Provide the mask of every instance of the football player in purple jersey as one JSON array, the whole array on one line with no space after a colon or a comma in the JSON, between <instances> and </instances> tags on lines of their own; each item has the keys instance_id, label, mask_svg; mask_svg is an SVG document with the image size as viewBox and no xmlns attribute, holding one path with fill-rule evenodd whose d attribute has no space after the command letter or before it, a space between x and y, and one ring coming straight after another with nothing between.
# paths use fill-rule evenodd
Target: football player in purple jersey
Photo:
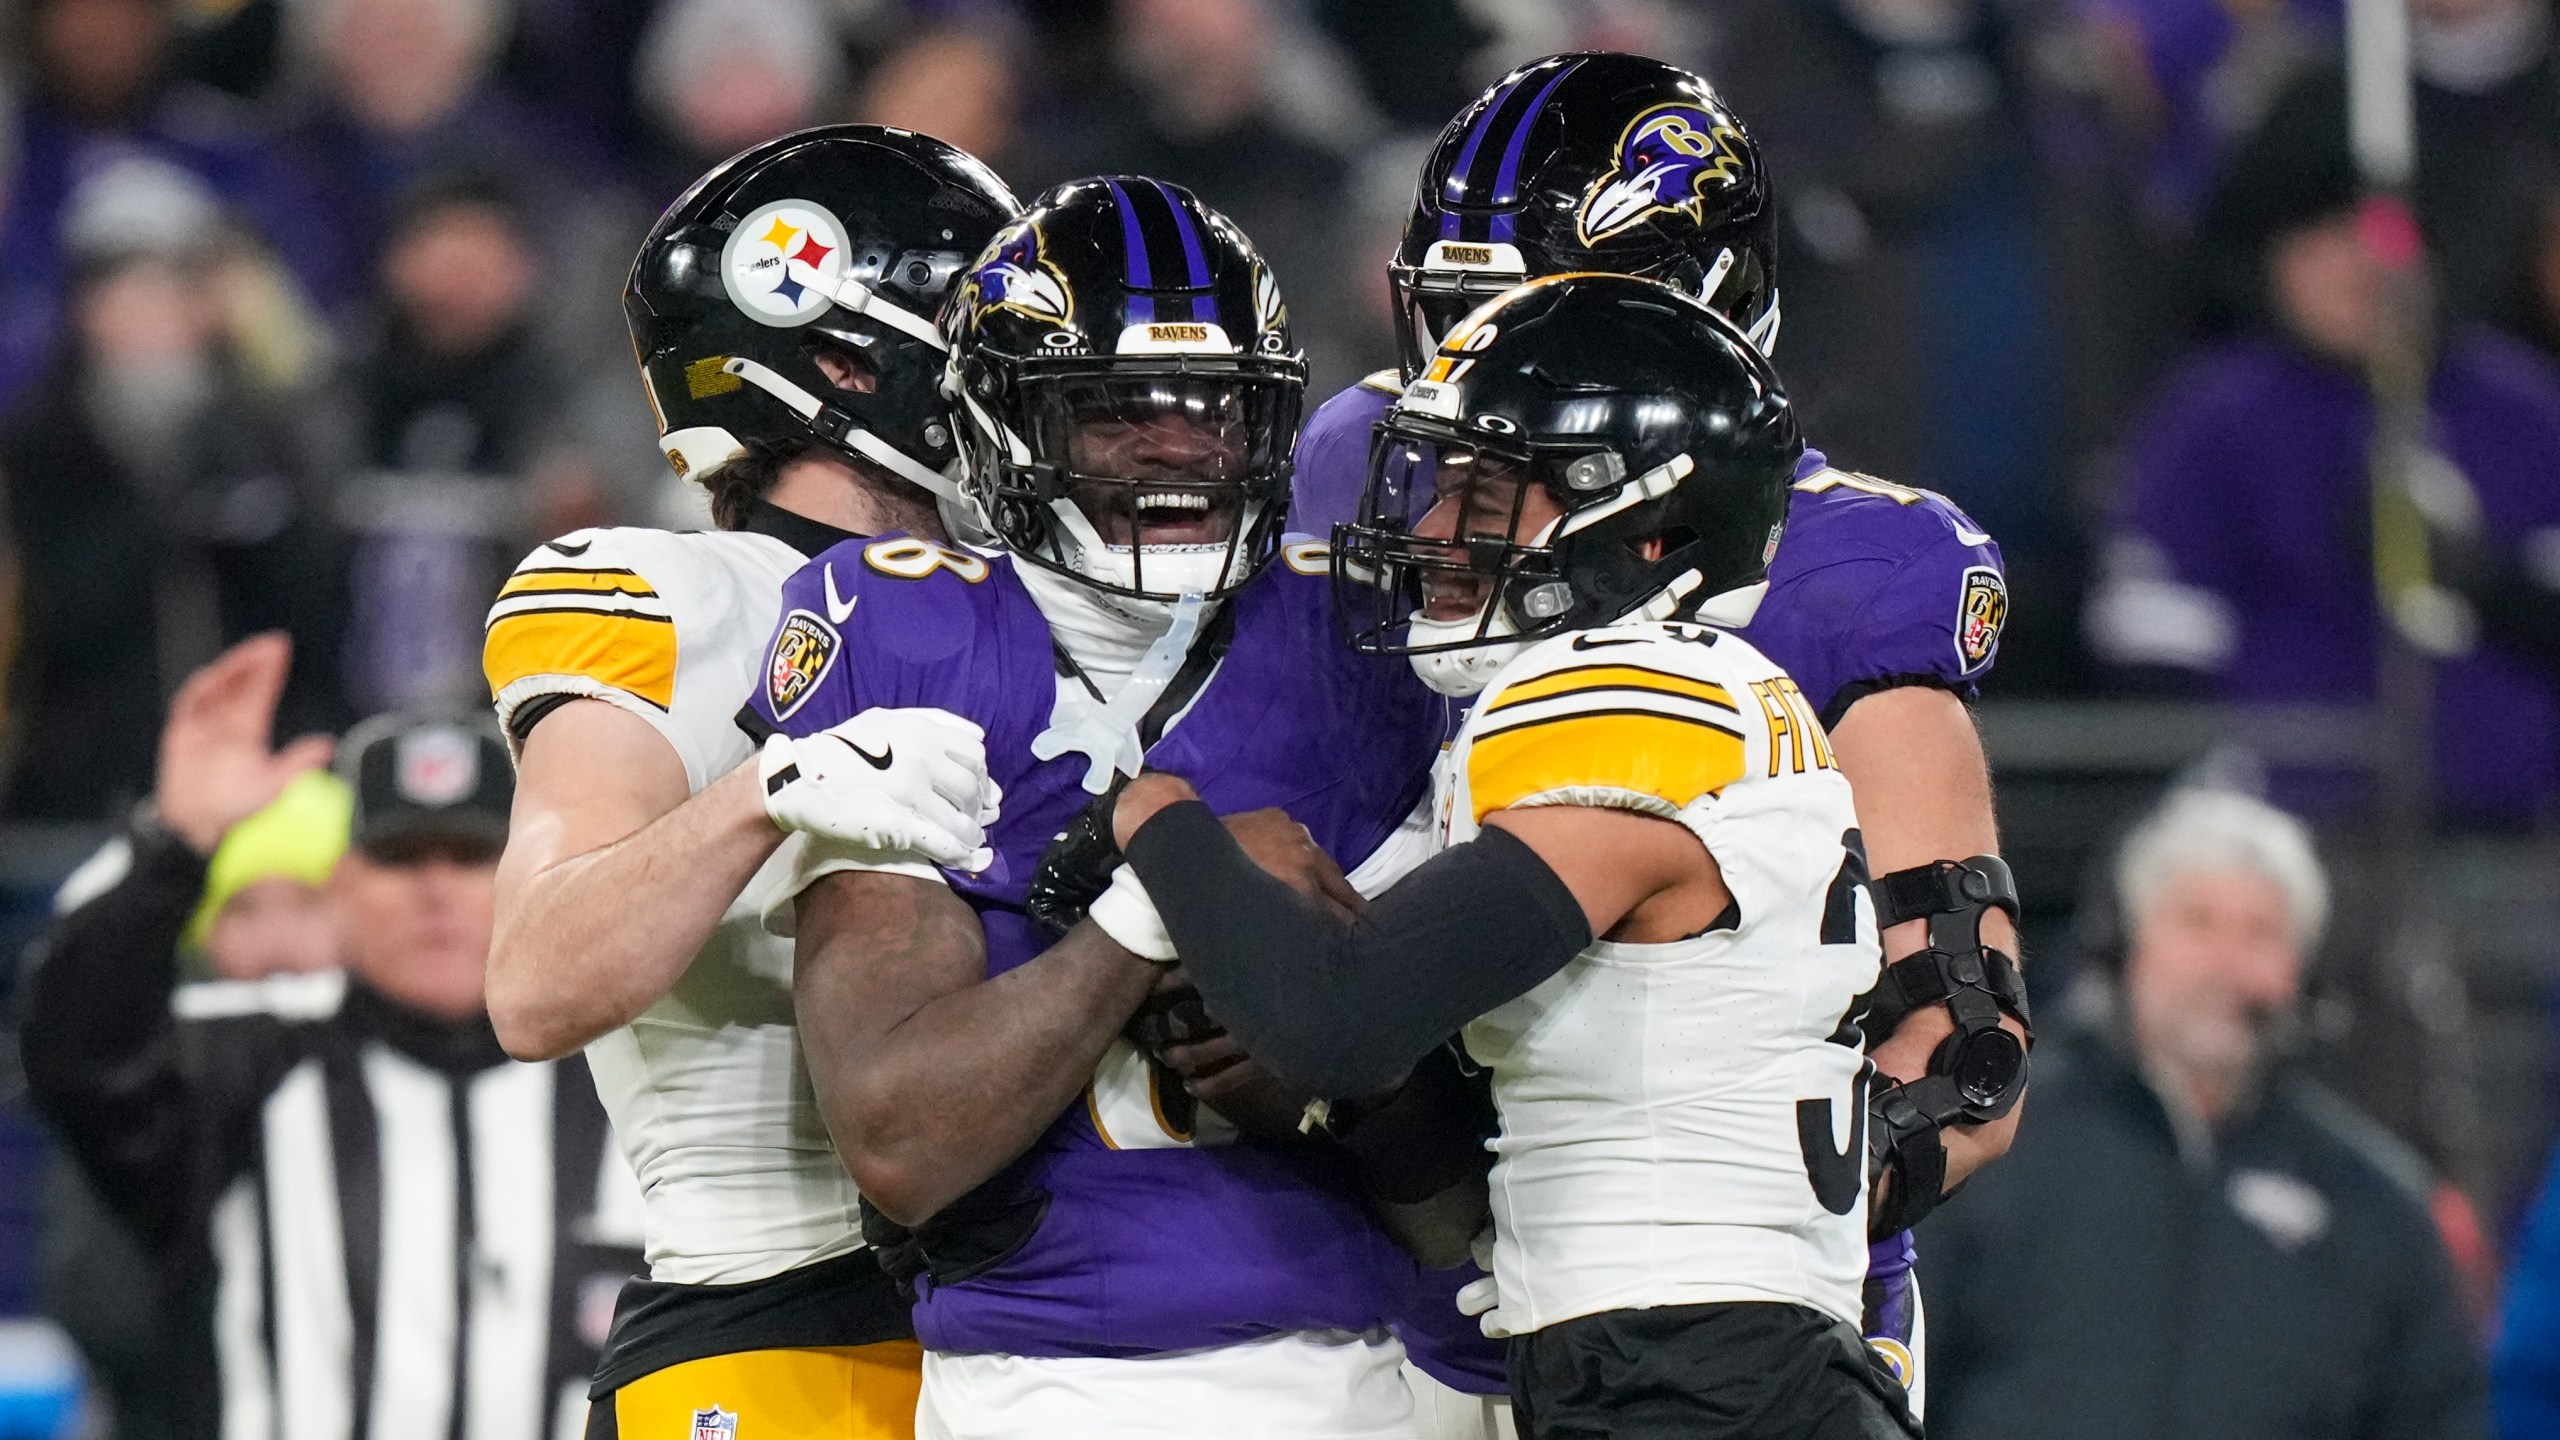
<instances>
[{"instance_id":1,"label":"football player in purple jersey","mask_svg":"<svg viewBox=\"0 0 2560 1440\"><path fill-rule=\"evenodd\" d=\"M1051 843L1140 770L1181 775L1226 810L1279 807L1356 879L1405 840L1451 712L1402 662L1354 653L1335 634L1323 548L1280 545L1304 372L1272 274L1236 228L1176 186L1125 176L1077 181L1046 194L966 267L944 318L965 468L966 514L997 547L888 535L829 548L785 583L781 620L742 725L766 732L776 785L856 714L942 710L978 726L1001 803L982 868L941 868L813 842L767 914L795 926L795 1003L818 1107L863 1196L866 1235L915 1295L914 1325L926 1352L917 1434L932 1437L1330 1436L1422 1440L1390 1323L1413 1266L1365 1208L1344 1154L1297 1131L1305 1096L1227 1093L1207 1107L1122 1032L1169 978L1164 937L1124 923L1146 907L1126 893L1080 894L1053 910L1034 883ZM845 760L900 764L906 742Z\"/></svg>"},{"instance_id":2,"label":"football player in purple jersey","mask_svg":"<svg viewBox=\"0 0 2560 1440\"><path fill-rule=\"evenodd\" d=\"M1867 1331L1879 1355L1922 1397L1907 1228L1949 1189L2007 1148L2019 1111L1987 1124L1969 1123L1959 1075L1975 1086L2017 1054L2014 896L1958 894L1955 862L1996 855L1998 841L1986 762L1967 706L1995 659L2009 600L1997 545L1946 497L1837 468L1808 448L1799 467L1784 540L1768 571L1769 597L1742 635L1791 674L1817 710L1853 788L1893 965L1865 1026L1874 1061L1895 1081L1875 1099L1883 1168ZM1546 57L1507 74L1445 128L1422 173L1412 216L1390 270L1404 362L1327 400L1299 438L1291 530L1321 536L1356 517L1375 426L1457 321L1527 278L1589 270L1647 276L1708 301L1768 351L1781 328L1770 180L1744 127L1700 76L1639 56L1593 52ZM1406 1326L1416 1363L1464 1390L1490 1394L1501 1381L1460 1332L1437 1344L1423 1333L1443 1318L1429 1313ZM1950 965L1990 986L1949 983Z\"/></svg>"}]
</instances>

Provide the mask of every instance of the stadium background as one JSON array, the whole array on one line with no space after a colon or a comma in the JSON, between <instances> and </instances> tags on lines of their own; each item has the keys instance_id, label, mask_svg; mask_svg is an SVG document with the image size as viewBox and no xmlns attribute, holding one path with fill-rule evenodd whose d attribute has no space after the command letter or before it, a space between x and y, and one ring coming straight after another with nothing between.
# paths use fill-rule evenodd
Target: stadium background
<instances>
[{"instance_id":1,"label":"stadium background","mask_svg":"<svg viewBox=\"0 0 2560 1440\"><path fill-rule=\"evenodd\" d=\"M772 133L833 118L913 125L988 158L1024 197L1074 174L1137 170L1185 183L1238 220L1275 261L1314 367L1309 403L1394 358L1383 270L1429 136L1504 67L1557 49L1627 48L1697 67L1720 84L1766 148L1782 194L1783 372L1836 463L1951 494L2002 541L2015 605L1979 714L1998 780L2005 841L2026 897L2032 983L2050 997L2109 944L2093 859L2176 776L2264 784L2319 822L2347 904L2316 979L2309 1039L2329 1073L2421 1150L2478 1217L2473 1273L2484 1287L2540 1172L2551 1130L2555 877L2553 681L2518 659L2505 714L2421 765L2373 690L2378 615L2368 586L2293 597L2340 663L2257 675L2205 644L2171 645L2141 556L2244 522L2143 480L2217 402L2216 346L2266 320L2252 248L2351 185L2342 124L2319 122L2345 22L2337 0L358 0L14 0L0 56L0 460L9 496L0 632L9 647L0 805L0 942L13 954L57 884L150 782L153 726L174 681L240 633L282 624L300 646L285 725L329 729L386 705L474 697L480 614L506 562L540 537L587 523L701 524L701 510L659 464L616 307L623 267L649 219L709 162ZM2416 0L2421 19L2517 18L2498 56L2421 55L2418 200L2443 337L2490 327L2510 381L2560 415L2560 88L2543 0ZM30 1314L44 1143L14 1101L0 1104L0 1317ZM2354 502L2294 539L2361 572L2368 522ZM132 406L106 416L68 402L79 366L130 363ZM2295 451L2363 444L2314 408L2253 417ZM2560 515L2560 445L2540 445L2502 481ZM2513 535L2518 555L2560 561L2558 529Z\"/></svg>"}]
</instances>

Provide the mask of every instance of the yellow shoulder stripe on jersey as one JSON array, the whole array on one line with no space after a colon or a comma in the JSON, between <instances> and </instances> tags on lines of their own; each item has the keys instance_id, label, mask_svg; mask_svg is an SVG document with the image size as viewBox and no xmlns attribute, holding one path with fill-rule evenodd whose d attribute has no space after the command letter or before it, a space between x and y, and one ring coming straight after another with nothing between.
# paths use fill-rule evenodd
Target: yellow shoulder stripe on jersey
<instances>
[{"instance_id":1,"label":"yellow shoulder stripe on jersey","mask_svg":"<svg viewBox=\"0 0 2560 1440\"><path fill-rule=\"evenodd\" d=\"M1485 713L1489 715L1532 702L1576 693L1646 692L1692 699L1739 714L1739 709L1728 690L1719 684L1648 668L1618 663L1600 663L1553 670L1504 687Z\"/></svg>"},{"instance_id":2,"label":"yellow shoulder stripe on jersey","mask_svg":"<svg viewBox=\"0 0 2560 1440\"><path fill-rule=\"evenodd\" d=\"M1540 795L1578 787L1623 791L1657 798L1677 810L1743 777L1745 747L1740 735L1706 721L1636 709L1588 711L1496 729L1473 739L1468 756L1468 784L1474 821Z\"/></svg>"},{"instance_id":3,"label":"yellow shoulder stripe on jersey","mask_svg":"<svg viewBox=\"0 0 2560 1440\"><path fill-rule=\"evenodd\" d=\"M499 598L544 594L619 594L653 598L657 593L640 575L628 569L594 569L559 567L527 567L516 570L502 587Z\"/></svg>"},{"instance_id":4,"label":"yellow shoulder stripe on jersey","mask_svg":"<svg viewBox=\"0 0 2560 1440\"><path fill-rule=\"evenodd\" d=\"M664 710L671 709L677 664L676 626L664 618L577 608L530 608L502 615L490 622L484 648L484 670L494 696L519 680L540 675L576 675L628 693Z\"/></svg>"}]
</instances>

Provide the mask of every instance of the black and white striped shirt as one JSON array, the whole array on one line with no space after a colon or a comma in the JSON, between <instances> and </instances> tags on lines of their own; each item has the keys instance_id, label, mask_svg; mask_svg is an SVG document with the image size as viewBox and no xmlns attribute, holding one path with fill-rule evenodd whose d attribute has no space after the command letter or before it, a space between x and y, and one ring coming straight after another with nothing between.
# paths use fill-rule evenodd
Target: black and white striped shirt
<instances>
[{"instance_id":1,"label":"black and white striped shirt","mask_svg":"<svg viewBox=\"0 0 2560 1440\"><path fill-rule=\"evenodd\" d=\"M203 879L200 860L145 835L123 880L62 916L42 941L28 981L23 1037L31 1090L103 1198L145 1243L166 1304L190 1308L172 1364L199 1377L195 1393L220 1396L197 1417L205 1440L548 1440L582 1433L587 1382L622 1282L640 1271L637 1188L616 1149L582 1060L522 1065L503 1056L486 1024L440 1024L337 976L173 988L173 945Z\"/></svg>"}]
</instances>

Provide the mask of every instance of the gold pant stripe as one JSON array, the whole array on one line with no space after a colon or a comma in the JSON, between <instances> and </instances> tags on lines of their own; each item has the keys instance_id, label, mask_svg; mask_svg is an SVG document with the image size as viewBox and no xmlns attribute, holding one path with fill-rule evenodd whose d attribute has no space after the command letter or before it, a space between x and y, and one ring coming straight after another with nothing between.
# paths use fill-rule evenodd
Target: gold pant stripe
<instances>
[{"instance_id":1,"label":"gold pant stripe","mask_svg":"<svg viewBox=\"0 0 2560 1440\"><path fill-rule=\"evenodd\" d=\"M759 1350L717 1356L670 1366L631 1382L614 1392L615 1421L622 1440L696 1440L696 1417L740 1440L913 1440L915 1413L921 1386L921 1348L909 1339L852 1347Z\"/></svg>"}]
</instances>

